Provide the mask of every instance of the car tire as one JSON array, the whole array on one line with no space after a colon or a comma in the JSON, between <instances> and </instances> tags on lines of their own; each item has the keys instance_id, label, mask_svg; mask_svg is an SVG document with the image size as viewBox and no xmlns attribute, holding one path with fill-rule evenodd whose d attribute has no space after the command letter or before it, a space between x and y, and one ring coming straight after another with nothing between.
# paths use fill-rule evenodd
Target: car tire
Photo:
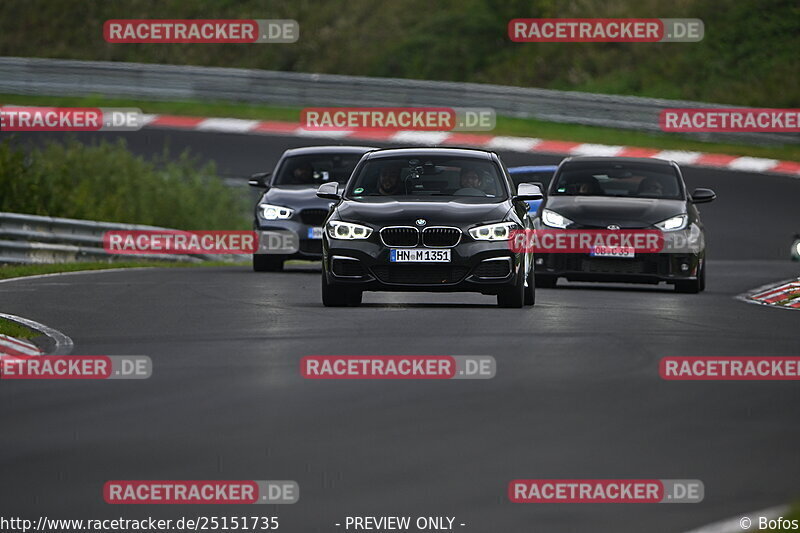
<instances>
[{"instance_id":1,"label":"car tire","mask_svg":"<svg viewBox=\"0 0 800 533\"><path fill-rule=\"evenodd\" d=\"M700 279L699 288L700 292L704 291L706 286L706 268L705 261L703 258L701 265L700 276L699 274Z\"/></svg>"},{"instance_id":2,"label":"car tire","mask_svg":"<svg viewBox=\"0 0 800 533\"><path fill-rule=\"evenodd\" d=\"M517 280L512 286L501 289L497 296L497 302L499 307L506 308L522 308L525 302L525 296L524 275L518 275Z\"/></svg>"},{"instance_id":3,"label":"car tire","mask_svg":"<svg viewBox=\"0 0 800 533\"><path fill-rule=\"evenodd\" d=\"M278 272L283 270L284 258L279 256L264 254L253 254L252 259L253 271L260 272Z\"/></svg>"},{"instance_id":4,"label":"car tire","mask_svg":"<svg viewBox=\"0 0 800 533\"><path fill-rule=\"evenodd\" d=\"M555 288L557 284L558 278L557 276L545 275L535 275L536 286L540 288Z\"/></svg>"},{"instance_id":5,"label":"car tire","mask_svg":"<svg viewBox=\"0 0 800 533\"><path fill-rule=\"evenodd\" d=\"M322 302L325 307L335 307L358 306L362 300L362 291L358 290L353 290L343 287L329 284L324 270L322 276Z\"/></svg>"},{"instance_id":6,"label":"car tire","mask_svg":"<svg viewBox=\"0 0 800 533\"><path fill-rule=\"evenodd\" d=\"M526 280L526 285L524 291L524 304L528 306L533 306L535 303L535 279L534 270L532 266L531 267Z\"/></svg>"},{"instance_id":7,"label":"car tire","mask_svg":"<svg viewBox=\"0 0 800 533\"><path fill-rule=\"evenodd\" d=\"M348 290L348 305L354 307L361 305L363 296L363 292L359 290Z\"/></svg>"}]
</instances>

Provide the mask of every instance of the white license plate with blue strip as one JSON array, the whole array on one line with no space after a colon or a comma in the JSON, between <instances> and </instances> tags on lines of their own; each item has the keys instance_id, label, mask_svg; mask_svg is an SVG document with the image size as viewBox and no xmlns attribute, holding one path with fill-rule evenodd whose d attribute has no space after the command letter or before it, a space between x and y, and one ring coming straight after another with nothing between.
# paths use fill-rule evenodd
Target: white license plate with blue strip
<instances>
[{"instance_id":1,"label":"white license plate with blue strip","mask_svg":"<svg viewBox=\"0 0 800 533\"><path fill-rule=\"evenodd\" d=\"M400 263L439 263L451 261L451 249L440 250L424 249L415 249L390 249L390 261Z\"/></svg>"}]
</instances>

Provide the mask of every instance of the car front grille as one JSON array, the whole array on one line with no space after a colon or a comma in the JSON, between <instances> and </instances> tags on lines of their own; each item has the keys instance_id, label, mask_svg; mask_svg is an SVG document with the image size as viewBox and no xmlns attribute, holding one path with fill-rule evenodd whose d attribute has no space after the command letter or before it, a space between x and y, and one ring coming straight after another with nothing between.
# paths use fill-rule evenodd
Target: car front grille
<instances>
[{"instance_id":1,"label":"car front grille","mask_svg":"<svg viewBox=\"0 0 800 533\"><path fill-rule=\"evenodd\" d=\"M452 247L457 245L461 237L461 230L457 228L445 227L430 227L423 230L422 235L423 245L429 247Z\"/></svg>"},{"instance_id":2,"label":"car front grille","mask_svg":"<svg viewBox=\"0 0 800 533\"><path fill-rule=\"evenodd\" d=\"M422 285L453 284L462 280L468 272L468 267L447 265L421 265L379 265L372 268L374 275L383 283Z\"/></svg>"},{"instance_id":3,"label":"car front grille","mask_svg":"<svg viewBox=\"0 0 800 533\"><path fill-rule=\"evenodd\" d=\"M419 233L417 229L413 227L388 227L381 229L380 234L381 238L386 246L391 247L409 247L416 246L419 241Z\"/></svg>"},{"instance_id":4,"label":"car front grille","mask_svg":"<svg viewBox=\"0 0 800 533\"><path fill-rule=\"evenodd\" d=\"M656 262L633 259L601 258L585 258L581 260L579 271L590 273L605 273L628 274L653 274L657 272L658 266Z\"/></svg>"},{"instance_id":5,"label":"car front grille","mask_svg":"<svg viewBox=\"0 0 800 533\"><path fill-rule=\"evenodd\" d=\"M511 272L509 260L504 259L502 260L490 260L481 262L474 270L474 276L481 278L506 278Z\"/></svg>"},{"instance_id":6,"label":"car front grille","mask_svg":"<svg viewBox=\"0 0 800 533\"><path fill-rule=\"evenodd\" d=\"M313 226L322 226L327 216L328 211L323 209L306 209L301 211L299 215L302 223L306 225Z\"/></svg>"}]
</instances>

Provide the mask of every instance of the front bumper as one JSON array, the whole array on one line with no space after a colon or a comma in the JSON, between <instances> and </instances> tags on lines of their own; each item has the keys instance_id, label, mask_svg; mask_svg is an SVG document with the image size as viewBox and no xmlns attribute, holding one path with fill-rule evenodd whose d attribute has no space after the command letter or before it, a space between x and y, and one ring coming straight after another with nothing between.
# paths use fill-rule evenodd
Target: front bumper
<instances>
[{"instance_id":1,"label":"front bumper","mask_svg":"<svg viewBox=\"0 0 800 533\"><path fill-rule=\"evenodd\" d=\"M548 253L550 254L537 254L534 263L535 274L566 278L571 281L593 281L651 283L697 280L698 274L703 255L699 253L658 253L638 254L633 258L616 258L594 257L587 254Z\"/></svg>"},{"instance_id":2,"label":"front bumper","mask_svg":"<svg viewBox=\"0 0 800 533\"><path fill-rule=\"evenodd\" d=\"M390 261L390 248L372 240L333 240L323 236L323 274L329 283L346 285L365 291L479 292L485 294L495 294L516 282L523 268L523 255L510 251L507 241L494 242L482 241L464 241L451 248L451 261L447 263L394 263Z\"/></svg>"}]
</instances>

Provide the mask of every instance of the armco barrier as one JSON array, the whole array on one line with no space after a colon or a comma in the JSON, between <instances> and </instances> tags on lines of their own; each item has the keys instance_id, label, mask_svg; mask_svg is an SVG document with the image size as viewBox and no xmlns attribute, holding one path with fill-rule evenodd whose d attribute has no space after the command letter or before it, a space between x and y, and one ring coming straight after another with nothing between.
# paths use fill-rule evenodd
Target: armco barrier
<instances>
[{"instance_id":1,"label":"armco barrier","mask_svg":"<svg viewBox=\"0 0 800 533\"><path fill-rule=\"evenodd\" d=\"M118 255L107 253L103 247L103 235L106 231L115 230L133 231L142 230L164 230L168 229L151 226L91 221L13 213L0 212L0 263L56 263L90 261L109 261L152 260L200 262L206 260L228 260L237 256L221 255L132 254Z\"/></svg>"},{"instance_id":2,"label":"armco barrier","mask_svg":"<svg viewBox=\"0 0 800 533\"><path fill-rule=\"evenodd\" d=\"M223 100L286 106L415 106L492 107L498 115L534 118L555 122L603 126L654 132L659 130L659 114L663 108L718 108L731 106L685 101L595 94L486 84L363 77L226 68L6 57L0 57L0 93L65 96L101 95L156 100ZM760 143L800 143L800 135L787 133L692 133L685 136L709 140Z\"/></svg>"}]
</instances>

